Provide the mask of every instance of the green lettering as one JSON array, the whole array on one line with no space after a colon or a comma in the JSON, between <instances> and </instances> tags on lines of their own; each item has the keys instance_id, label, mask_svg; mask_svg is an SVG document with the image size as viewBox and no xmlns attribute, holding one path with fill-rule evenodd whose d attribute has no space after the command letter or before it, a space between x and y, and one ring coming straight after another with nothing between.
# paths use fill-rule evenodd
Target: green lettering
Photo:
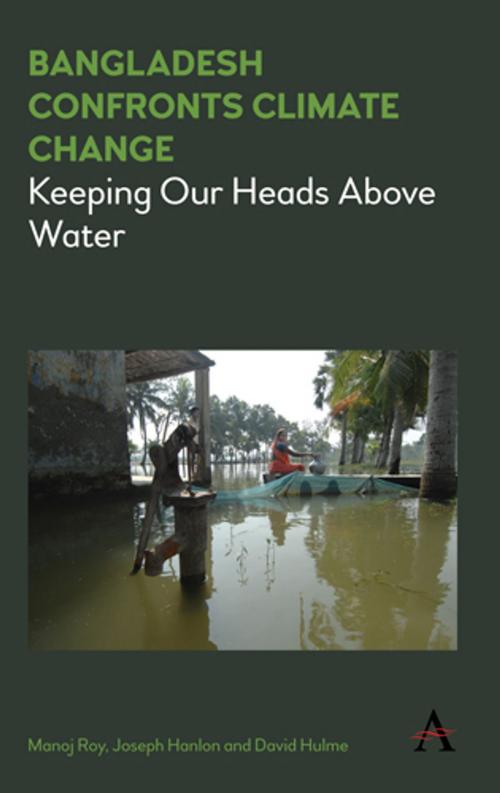
<instances>
[{"instance_id":1,"label":"green lettering","mask_svg":"<svg viewBox=\"0 0 500 793\"><path fill-rule=\"evenodd\" d=\"M359 98L365 101L365 118L370 119L374 118L374 101L380 97L380 94L377 92L364 92L359 94Z\"/></svg>"},{"instance_id":2,"label":"green lettering","mask_svg":"<svg viewBox=\"0 0 500 793\"><path fill-rule=\"evenodd\" d=\"M51 97L48 93L40 92L40 93L35 94L30 98L28 108L29 106L29 111L32 116L39 119L46 119L51 117L52 113L50 109L43 111L39 110L37 106L39 101L50 101Z\"/></svg>"},{"instance_id":3,"label":"green lettering","mask_svg":"<svg viewBox=\"0 0 500 793\"><path fill-rule=\"evenodd\" d=\"M399 99L399 94L392 92L387 92L382 94L381 113L381 117L384 119L399 119L399 113L397 109L397 103Z\"/></svg>"},{"instance_id":4,"label":"green lettering","mask_svg":"<svg viewBox=\"0 0 500 793\"><path fill-rule=\"evenodd\" d=\"M48 72L48 53L44 50L29 50L29 76L45 76Z\"/></svg>"},{"instance_id":5,"label":"green lettering","mask_svg":"<svg viewBox=\"0 0 500 793\"><path fill-rule=\"evenodd\" d=\"M29 143L29 147L28 148L30 157L34 160L38 162L46 162L52 160L52 155L50 151L43 155L38 152L38 146L40 143L51 144L51 137L44 135L38 135L33 138Z\"/></svg>"},{"instance_id":6,"label":"green lettering","mask_svg":"<svg viewBox=\"0 0 500 793\"><path fill-rule=\"evenodd\" d=\"M163 54L160 50L156 50L152 58L148 68L146 72L146 76L150 76L156 74L160 74L166 76L170 76L170 71Z\"/></svg>"},{"instance_id":7,"label":"green lettering","mask_svg":"<svg viewBox=\"0 0 500 793\"><path fill-rule=\"evenodd\" d=\"M348 92L343 100L337 115L337 118L340 119L350 116L361 120L361 114L357 106L352 93Z\"/></svg>"},{"instance_id":8,"label":"green lettering","mask_svg":"<svg viewBox=\"0 0 500 793\"><path fill-rule=\"evenodd\" d=\"M111 77L120 76L124 74L123 52L114 49L105 51L101 57L101 69L104 74Z\"/></svg>"}]
</instances>

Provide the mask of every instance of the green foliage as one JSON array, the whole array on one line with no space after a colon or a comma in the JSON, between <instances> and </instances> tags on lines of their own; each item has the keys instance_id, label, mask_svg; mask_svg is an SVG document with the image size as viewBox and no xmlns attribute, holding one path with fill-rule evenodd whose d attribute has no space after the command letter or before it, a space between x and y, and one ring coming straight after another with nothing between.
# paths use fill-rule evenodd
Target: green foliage
<instances>
[{"instance_id":1,"label":"green foliage","mask_svg":"<svg viewBox=\"0 0 500 793\"><path fill-rule=\"evenodd\" d=\"M350 397L356 398L349 407L370 405L376 409L372 414L375 419L376 412L385 414L398 402L404 405L406 414L412 418L416 415L422 415L426 407L429 358L428 351L376 350L346 350L342 351L326 351L325 362L320 368L314 382L316 393L316 404L321 407L326 401L333 407Z\"/></svg>"},{"instance_id":2,"label":"green foliage","mask_svg":"<svg viewBox=\"0 0 500 793\"><path fill-rule=\"evenodd\" d=\"M187 417L189 407L194 401L194 390L188 378L182 376L165 380L150 381L142 383L137 383L127 386L127 410L129 429L137 420L143 440L143 465L146 460L147 452L151 439L148 439L148 424L153 424L156 436L153 442L160 442L166 437L171 422L179 422Z\"/></svg>"},{"instance_id":3,"label":"green foliage","mask_svg":"<svg viewBox=\"0 0 500 793\"><path fill-rule=\"evenodd\" d=\"M213 394L210 404L210 418L212 454L216 462L228 461L232 462L267 459L267 453L278 428L283 427L287 429L291 446L299 451L315 451L324 455L331 454L332 448L328 441L328 421L318 422L300 427L279 414L268 404L251 405L233 395L223 401ZM129 427L137 420L143 439L143 460L145 461L150 443L163 441L174 424L187 418L189 408L195 401L194 389L187 377L178 377L163 381L155 381L130 385L127 389ZM148 439L148 429L152 424L157 437Z\"/></svg>"},{"instance_id":4,"label":"green foliage","mask_svg":"<svg viewBox=\"0 0 500 793\"><path fill-rule=\"evenodd\" d=\"M298 451L314 450L324 454L331 453L332 449L328 441L328 429L327 422L318 422L300 427L274 411L270 405L264 404L251 405L233 395L223 402L216 396L211 396L211 424L212 452L216 461L220 462L224 461L259 460L265 459L268 450L278 428L283 427L287 428L290 445Z\"/></svg>"},{"instance_id":5,"label":"green foliage","mask_svg":"<svg viewBox=\"0 0 500 793\"><path fill-rule=\"evenodd\" d=\"M417 418L424 415L426 409L429 360L429 351L377 350L330 350L325 353L325 362L320 368L314 382L316 394L316 404L320 407L327 402L331 406L331 422L345 430L347 444L354 443L360 451L358 460L362 463L365 452L371 459L377 456L375 447L366 443L371 437L376 436L381 450L384 433L390 432L396 406L403 417L404 429L411 428Z\"/></svg>"}]
</instances>

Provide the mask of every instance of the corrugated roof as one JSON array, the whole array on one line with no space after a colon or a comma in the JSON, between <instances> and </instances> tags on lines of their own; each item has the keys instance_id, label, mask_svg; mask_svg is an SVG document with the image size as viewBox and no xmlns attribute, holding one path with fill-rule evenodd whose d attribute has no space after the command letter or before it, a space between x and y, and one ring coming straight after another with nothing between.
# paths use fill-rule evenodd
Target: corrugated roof
<instances>
[{"instance_id":1,"label":"corrugated roof","mask_svg":"<svg viewBox=\"0 0 500 793\"><path fill-rule=\"evenodd\" d=\"M212 366L214 362L198 351L194 350L125 350L126 379L127 383L133 383L168 377L182 374L191 371Z\"/></svg>"}]
</instances>

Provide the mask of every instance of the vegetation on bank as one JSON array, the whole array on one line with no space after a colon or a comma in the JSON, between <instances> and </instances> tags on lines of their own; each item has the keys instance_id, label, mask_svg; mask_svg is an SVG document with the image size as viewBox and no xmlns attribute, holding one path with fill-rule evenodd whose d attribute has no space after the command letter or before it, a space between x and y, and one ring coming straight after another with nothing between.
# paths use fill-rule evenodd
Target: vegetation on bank
<instances>
[{"instance_id":1,"label":"vegetation on bank","mask_svg":"<svg viewBox=\"0 0 500 793\"><path fill-rule=\"evenodd\" d=\"M277 429L282 426L287 428L291 446L300 450L312 449L326 457L334 456L334 448L328 440L329 430L329 420L300 424L290 421L267 404L250 405L234 395L223 401L213 394L210 399L210 423L212 460L216 463L263 462L267 460L269 448ZM189 408L195 401L194 389L188 378L181 376L167 380L146 382L127 386L127 397L129 428L137 421L142 437L142 465L146 462L149 444L162 442L179 421L187 418Z\"/></svg>"},{"instance_id":2,"label":"vegetation on bank","mask_svg":"<svg viewBox=\"0 0 500 793\"><path fill-rule=\"evenodd\" d=\"M335 416L320 421L301 424L290 421L267 404L251 405L235 396L223 400L212 394L210 411L212 458L213 463L267 463L269 456L269 448L277 428L283 426L288 429L290 445L300 450L312 449L320 453L327 464L333 468L343 465L346 473L384 470L384 463L380 464L378 439L375 433L369 432L364 436L361 455L356 433L357 412L353 410L344 446L330 443L328 439L332 423L338 427L339 419ZM167 380L153 381L131 385L127 388L129 425L138 424L142 439L141 450L130 440L129 449L141 464L146 463L149 444L162 442L179 422L187 417L189 406L195 402L194 388L188 378L183 376ZM403 445L401 451L403 471L419 471L423 461L424 435L416 443Z\"/></svg>"},{"instance_id":3,"label":"vegetation on bank","mask_svg":"<svg viewBox=\"0 0 500 793\"><path fill-rule=\"evenodd\" d=\"M418 418L426 418L421 494L435 498L446 498L456 495L457 374L458 356L454 350L328 350L315 380L317 406L329 405L333 421L341 431L340 466L347 464L349 444L351 451L350 464L357 465L364 464L366 451L375 444L375 468L382 469L387 468L389 474L399 474L401 466L403 432L414 426Z\"/></svg>"},{"instance_id":4,"label":"vegetation on bank","mask_svg":"<svg viewBox=\"0 0 500 793\"><path fill-rule=\"evenodd\" d=\"M417 420L424 417L427 403L427 388L429 373L429 351L371 350L330 350L325 353L325 362L320 368L314 382L316 391L316 405L321 408L326 403L330 407L332 422L340 429L341 439L339 465L362 465L370 452L376 469L388 469L389 473L396 474L400 472L403 433L410 428L414 428Z\"/></svg>"},{"instance_id":5,"label":"vegetation on bank","mask_svg":"<svg viewBox=\"0 0 500 793\"><path fill-rule=\"evenodd\" d=\"M278 427L287 427L290 446L302 451L309 450L320 453L327 463L335 464L344 471L383 471L394 475L401 472L404 432L426 418L426 435L415 444L404 446L405 470L417 470L422 462L422 493L431 497L447 498L456 494L457 359L456 351L398 350L328 350L314 382L317 407L329 406L329 418L300 426L277 413L269 404L250 405L234 395L223 401L213 394L210 404L211 452L213 462L265 462L272 439ZM194 390L188 378L179 377L166 380L135 384L127 388L129 425L139 424L143 444L141 464L145 464L150 443L162 442L177 422L186 418L190 406L195 400ZM339 448L333 448L328 439L331 425L339 428L341 439Z\"/></svg>"}]
</instances>

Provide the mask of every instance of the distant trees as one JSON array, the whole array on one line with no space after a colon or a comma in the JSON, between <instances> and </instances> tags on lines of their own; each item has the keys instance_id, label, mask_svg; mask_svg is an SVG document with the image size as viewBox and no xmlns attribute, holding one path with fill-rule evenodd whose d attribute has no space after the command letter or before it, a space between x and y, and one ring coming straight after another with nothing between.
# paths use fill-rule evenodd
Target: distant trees
<instances>
[{"instance_id":1,"label":"distant trees","mask_svg":"<svg viewBox=\"0 0 500 793\"><path fill-rule=\"evenodd\" d=\"M215 462L239 462L262 461L267 459L267 452L278 428L283 427L287 428L290 445L298 450L313 450L326 455L333 451L328 439L329 420L300 425L289 421L267 404L251 405L235 396L223 400L212 394L210 402L211 453ZM133 384L127 387L127 399L129 423L131 428L137 420L143 441L142 466L146 461L150 442L163 442L176 423L187 417L189 408L195 401L194 390L188 378L182 376L161 381ZM148 438L148 433L154 432L154 437Z\"/></svg>"},{"instance_id":2,"label":"distant trees","mask_svg":"<svg viewBox=\"0 0 500 793\"><path fill-rule=\"evenodd\" d=\"M177 424L188 416L189 409L195 402L195 392L191 383L187 377L181 376L163 382L164 392L164 399L168 407L168 412L165 416L162 424L161 441L165 441L172 424Z\"/></svg>"},{"instance_id":3,"label":"distant trees","mask_svg":"<svg viewBox=\"0 0 500 793\"><path fill-rule=\"evenodd\" d=\"M301 451L312 450L329 457L334 453L328 439L330 425L338 426L341 436L339 465L368 463L393 474L399 474L403 434L426 414L427 418L424 466L422 476L422 495L445 499L456 492L456 481L457 353L452 351L398 350L328 350L314 381L317 407L330 406L330 416L326 420L302 425L289 421L267 404L251 405L235 396L222 400L214 394L210 401L211 451L214 462L239 462L264 461L277 428L287 428L290 445ZM146 459L149 442L148 428L154 428L156 443L165 440L171 426L187 417L189 407L195 400L194 390L188 378L179 376L168 380L134 384L127 388L129 426L137 420L143 441L143 465ZM408 449L415 460L421 459L423 440Z\"/></svg>"},{"instance_id":4,"label":"distant trees","mask_svg":"<svg viewBox=\"0 0 500 793\"><path fill-rule=\"evenodd\" d=\"M154 427L155 435L153 441L157 443L166 439L169 427L187 417L189 407L194 401L194 388L187 377L178 377L168 379L131 384L127 386L127 411L129 429L137 420L143 443L143 453L141 465L145 465L149 446L148 425Z\"/></svg>"},{"instance_id":5,"label":"distant trees","mask_svg":"<svg viewBox=\"0 0 500 793\"><path fill-rule=\"evenodd\" d=\"M143 443L143 454L141 464L145 466L148 450L148 424L153 424L156 428L158 419L168 408L168 407L162 396L162 390L159 384L154 382L135 383L127 387L127 412L129 429L133 427L135 421L137 420Z\"/></svg>"},{"instance_id":6,"label":"distant trees","mask_svg":"<svg viewBox=\"0 0 500 793\"><path fill-rule=\"evenodd\" d=\"M283 427L287 428L290 445L298 450L310 449L325 454L331 453L332 448L328 440L328 421L311 423L300 426L295 422L288 421L284 416L277 414L271 406L266 404L251 405L233 395L223 402L216 396L211 396L211 424L212 454L215 462L238 462L261 461L267 458L267 452L278 428Z\"/></svg>"}]
</instances>

